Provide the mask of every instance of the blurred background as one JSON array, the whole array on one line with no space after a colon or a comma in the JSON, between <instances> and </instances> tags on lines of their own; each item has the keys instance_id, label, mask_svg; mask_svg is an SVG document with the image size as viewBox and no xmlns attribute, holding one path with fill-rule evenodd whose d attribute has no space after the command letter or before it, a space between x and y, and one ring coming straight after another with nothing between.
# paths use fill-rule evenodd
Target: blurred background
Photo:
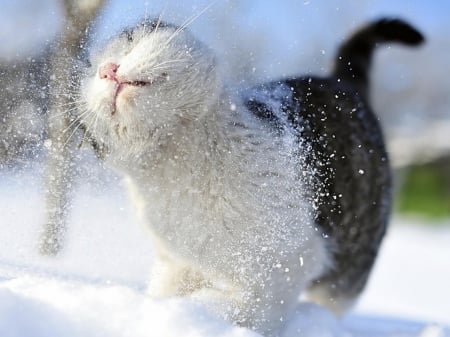
<instances>
[{"instance_id":1,"label":"blurred background","mask_svg":"<svg viewBox=\"0 0 450 337\"><path fill-rule=\"evenodd\" d=\"M372 71L371 91L372 103L384 126L393 165L396 169L399 192L395 210L408 214L419 214L432 219L450 217L450 75L450 45L448 15L450 11L450 2L426 2L418 0L391 1L387 0L362 0L357 2L340 0L286 0L282 2L271 2L227 0L214 2L205 0L189 1L171 1L111 0L106 2L99 19L95 24L93 39L96 47L127 25L132 25L144 17L156 17L161 15L163 19L180 24L188 19L200 15L190 25L190 29L217 53L223 71L229 81L244 85L279 77L300 74L313 74L326 75L331 68L337 46L355 29L373 19L383 16L399 17L407 20L423 32L427 39L426 45L415 50L394 45L380 48L377 52ZM13 165L41 155L39 150L46 136L47 68L46 59L49 47L61 30L62 9L58 0L0 0L0 73L2 77L0 92L0 165Z\"/></svg>"},{"instance_id":2,"label":"blurred background","mask_svg":"<svg viewBox=\"0 0 450 337\"><path fill-rule=\"evenodd\" d=\"M411 226L414 230L400 233L401 238L390 244L389 254L404 254L404 261L410 261L415 253L421 255L419 261L424 264L438 261L435 277L447 285L450 280L450 240L450 82L450 1L392 0L301 0L263 1L252 0L194 1L156 0L152 1L130 0L109 0L95 24L91 44L98 47L125 26L132 25L144 17L161 17L165 20L179 24L196 17L188 28L216 52L222 72L233 85L246 85L285 76L307 74L327 75L332 66L337 46L359 27L374 19L384 16L403 18L420 30L426 37L426 44L418 48L406 48L394 44L381 47L375 55L371 83L371 100L384 128L396 180L394 226ZM0 169L7 173L43 162L43 145L47 137L48 71L47 61L50 46L62 29L62 10L58 0L0 0ZM430 246L439 241L442 250L428 258L419 251L423 236ZM421 230L424 226L434 228L432 236L425 236ZM450 299L447 292L442 308L450 309ZM372 302L380 301L377 293L371 297ZM395 248L395 244L402 244L401 250ZM434 287L431 281L424 286Z\"/></svg>"}]
</instances>

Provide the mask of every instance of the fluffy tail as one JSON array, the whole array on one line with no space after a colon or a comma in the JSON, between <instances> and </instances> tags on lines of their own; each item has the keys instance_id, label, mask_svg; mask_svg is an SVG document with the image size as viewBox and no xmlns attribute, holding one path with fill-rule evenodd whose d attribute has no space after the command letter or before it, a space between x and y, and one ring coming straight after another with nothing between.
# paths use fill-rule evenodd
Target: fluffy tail
<instances>
[{"instance_id":1,"label":"fluffy tail","mask_svg":"<svg viewBox=\"0 0 450 337\"><path fill-rule=\"evenodd\" d=\"M368 88L369 73L373 51L379 44L389 42L399 42L408 45L413 46L421 44L424 40L423 35L409 24L399 19L390 19L384 18L372 23L358 31L340 47L336 59L336 63L333 75L345 81L352 83L361 94L366 95Z\"/></svg>"}]
</instances>

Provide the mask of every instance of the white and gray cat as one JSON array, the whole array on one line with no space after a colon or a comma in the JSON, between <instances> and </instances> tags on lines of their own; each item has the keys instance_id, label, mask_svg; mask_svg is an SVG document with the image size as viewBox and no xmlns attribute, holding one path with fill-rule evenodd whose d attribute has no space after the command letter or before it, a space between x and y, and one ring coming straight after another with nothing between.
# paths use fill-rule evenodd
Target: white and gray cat
<instances>
[{"instance_id":1,"label":"white and gray cat","mask_svg":"<svg viewBox=\"0 0 450 337\"><path fill-rule=\"evenodd\" d=\"M391 182L389 165L379 124L368 103L368 75L373 49L380 43L394 41L417 46L423 39L422 35L404 21L383 19L364 27L343 44L339 51L334 72L329 78L306 77L290 78L263 84L238 93L225 89L218 73L213 53L183 28L155 20L147 20L114 38L91 59L92 66L82 80L81 90L80 119L94 146L107 162L126 176L139 214L150 230L157 259L151 280L150 293L155 297L190 296L204 301L229 320L268 335L276 335L283 324L294 313L301 292L338 312L348 307L364 287L375 258L388 221L391 199Z\"/></svg>"}]
</instances>

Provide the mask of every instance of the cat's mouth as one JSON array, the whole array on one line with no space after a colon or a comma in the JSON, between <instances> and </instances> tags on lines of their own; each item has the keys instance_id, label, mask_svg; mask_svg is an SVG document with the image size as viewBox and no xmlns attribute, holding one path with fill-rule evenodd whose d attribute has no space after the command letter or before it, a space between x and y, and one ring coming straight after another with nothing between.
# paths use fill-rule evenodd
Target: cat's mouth
<instances>
[{"instance_id":1,"label":"cat's mouth","mask_svg":"<svg viewBox=\"0 0 450 337\"><path fill-rule=\"evenodd\" d=\"M146 80L136 80L132 81L126 80L116 80L116 84L114 88L113 103L112 101L111 116L115 115L117 111L117 101L119 96L124 89L128 87L147 87L155 85L167 80L168 76L166 73L164 73L154 78Z\"/></svg>"},{"instance_id":2,"label":"cat's mouth","mask_svg":"<svg viewBox=\"0 0 450 337\"><path fill-rule=\"evenodd\" d=\"M152 85L152 81L117 81L114 90L113 100L112 104L111 113L112 116L116 114L117 110L117 100L119 95L123 90L124 89L129 86L138 87L143 87Z\"/></svg>"}]
</instances>

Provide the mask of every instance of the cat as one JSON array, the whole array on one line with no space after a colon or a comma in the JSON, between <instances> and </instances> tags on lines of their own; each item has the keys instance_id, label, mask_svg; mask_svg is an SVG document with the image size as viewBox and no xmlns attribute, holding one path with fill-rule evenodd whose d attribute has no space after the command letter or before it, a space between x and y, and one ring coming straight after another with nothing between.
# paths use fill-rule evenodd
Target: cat
<instances>
[{"instance_id":1,"label":"cat","mask_svg":"<svg viewBox=\"0 0 450 337\"><path fill-rule=\"evenodd\" d=\"M305 291L310 298L339 312L349 307L364 288L386 229L391 206L391 172L381 129L368 101L369 71L373 50L378 44L393 41L416 46L425 39L417 30L399 19L381 19L362 28L343 44L337 53L335 69L329 77L294 77L266 83L238 92L224 86L219 74L214 53L185 29L159 20L145 21L120 33L91 58L91 66L82 77L79 119L87 137L107 163L124 174L138 214L149 230L155 252L155 263L148 292L155 297L190 296L204 302L226 319L267 335L277 335L286 320L294 314L300 294Z\"/></svg>"}]
</instances>

